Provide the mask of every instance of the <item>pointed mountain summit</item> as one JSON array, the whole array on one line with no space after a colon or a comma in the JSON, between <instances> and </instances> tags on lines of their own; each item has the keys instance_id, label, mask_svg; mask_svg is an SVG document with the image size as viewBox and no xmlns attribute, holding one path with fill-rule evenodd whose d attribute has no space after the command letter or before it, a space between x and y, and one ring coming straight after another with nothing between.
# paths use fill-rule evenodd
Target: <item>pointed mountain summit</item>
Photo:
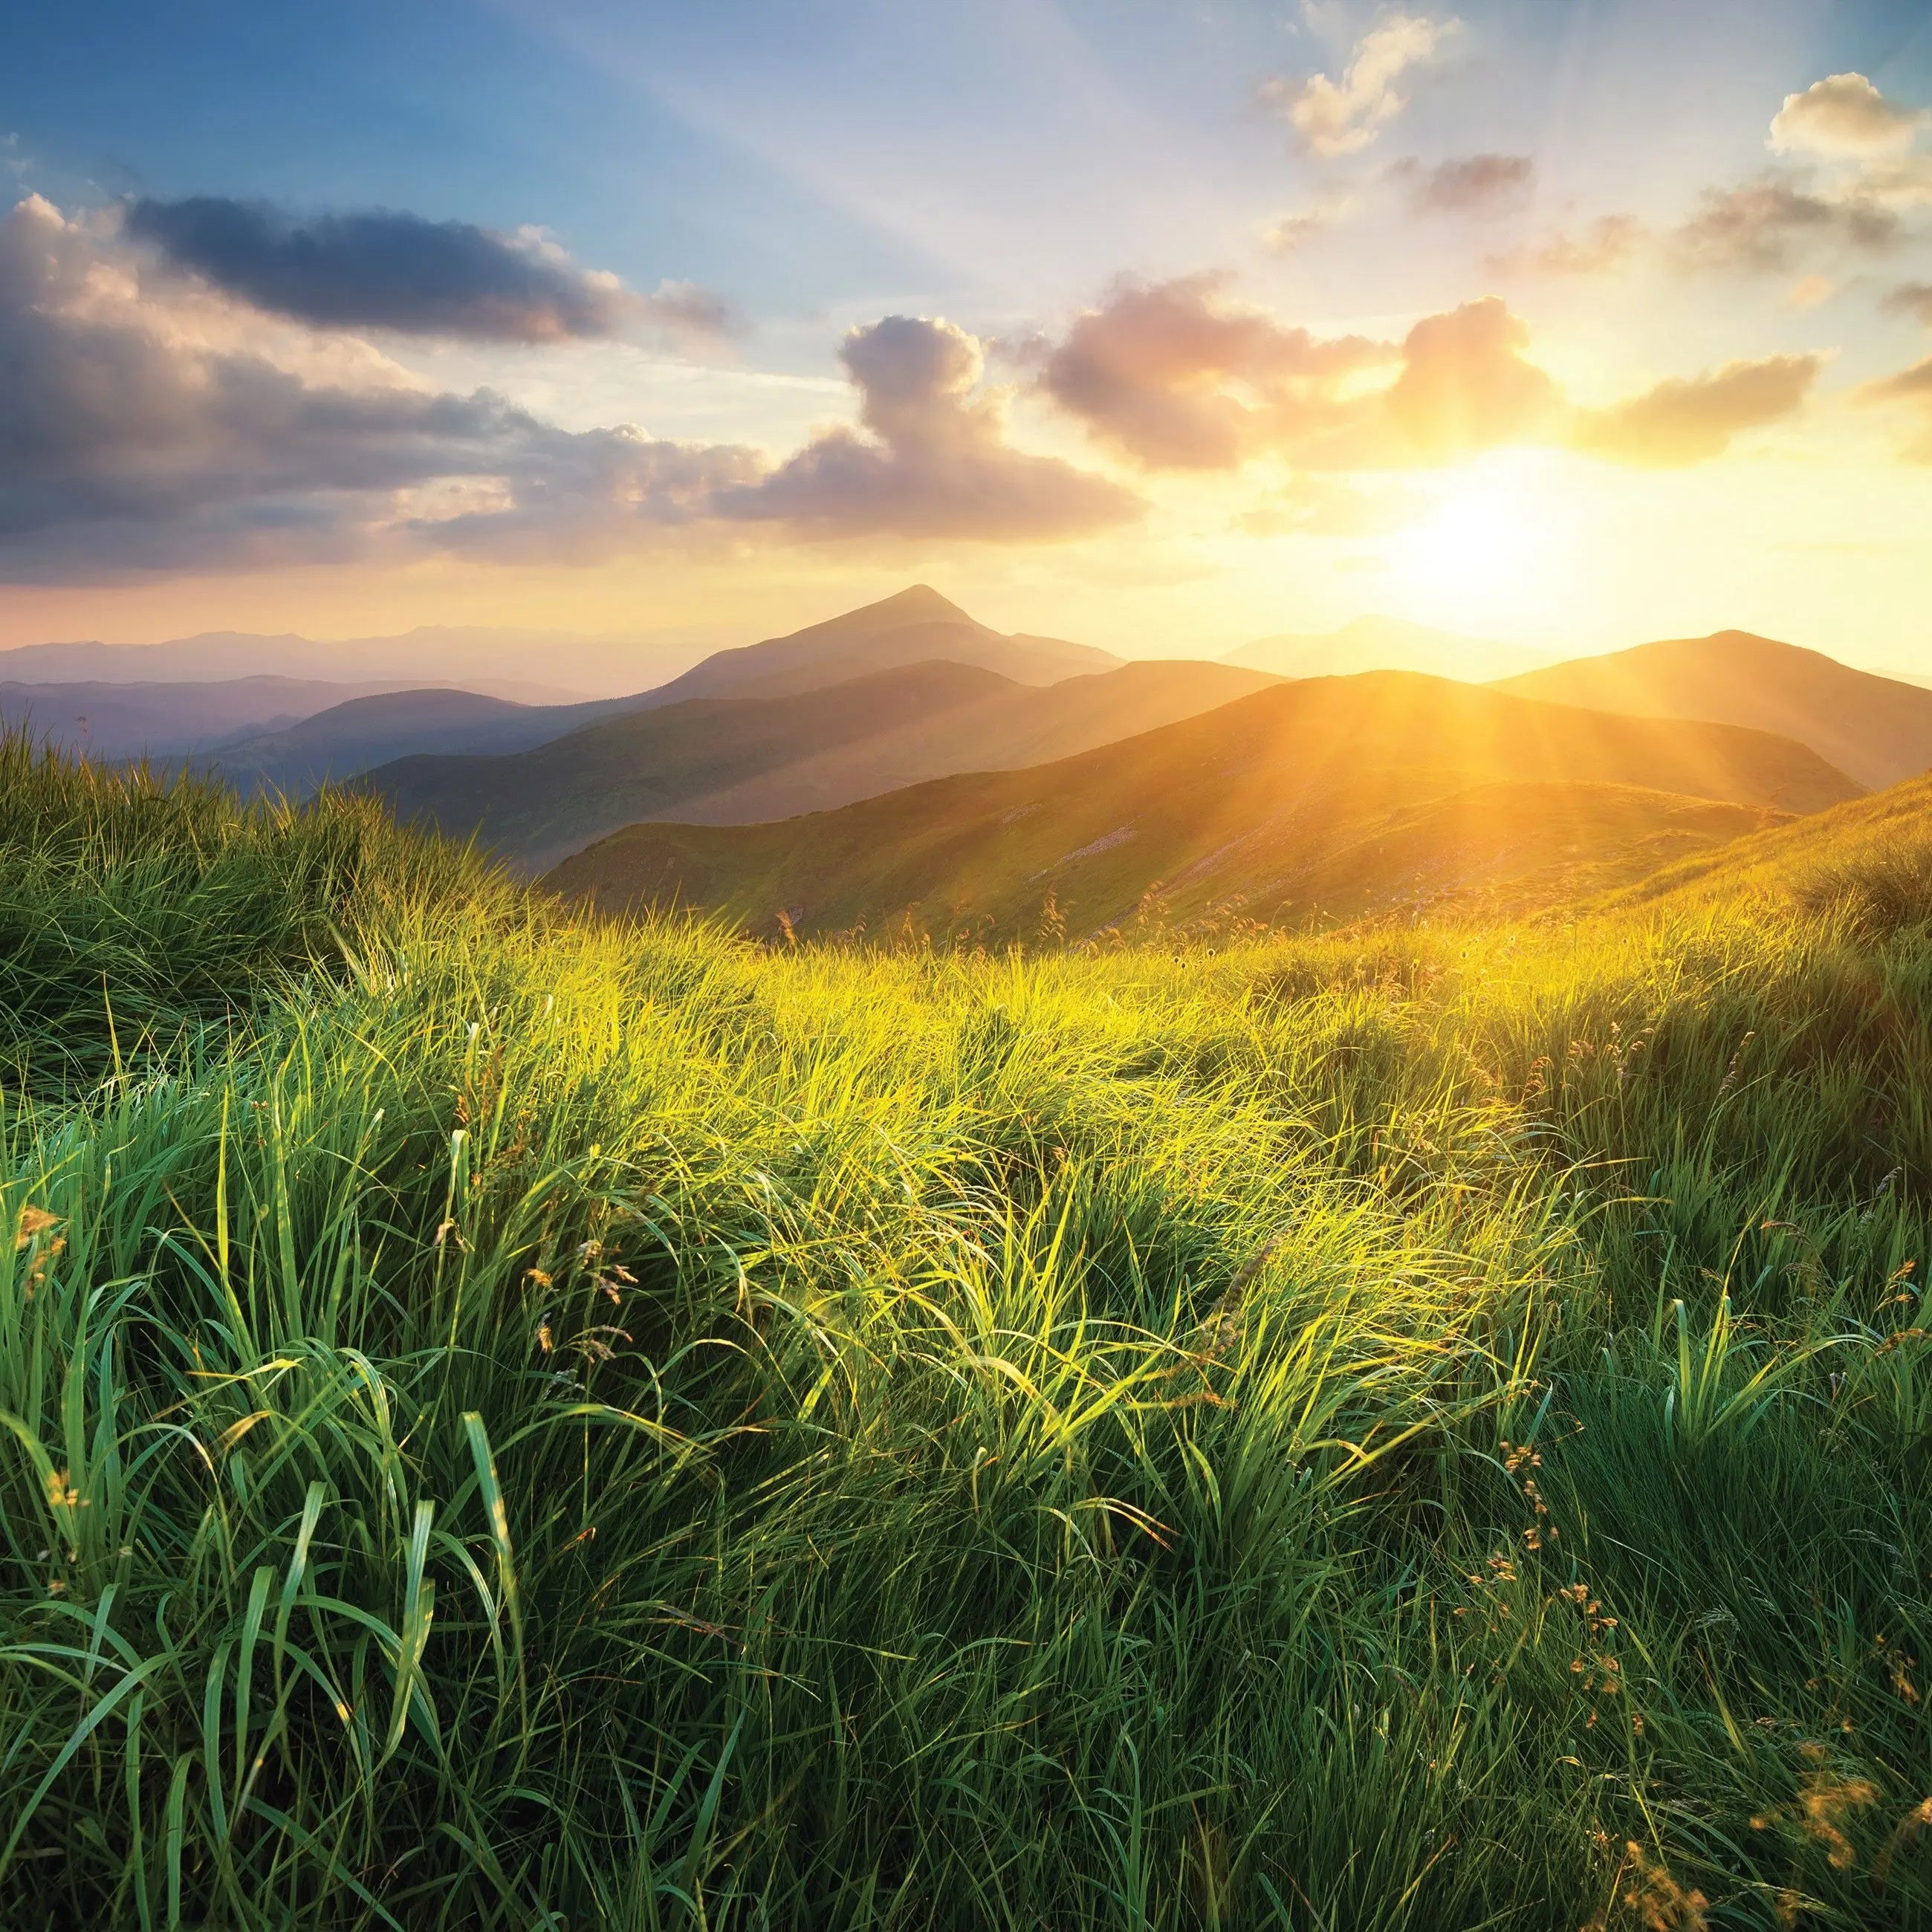
<instances>
[{"instance_id":1,"label":"pointed mountain summit","mask_svg":"<svg viewBox=\"0 0 1932 1932\"><path fill-rule=\"evenodd\" d=\"M922 584L781 637L715 653L650 694L650 709L700 697L779 697L919 662L946 662L992 670L1022 684L1043 686L1070 676L1116 669L1121 661L1106 651L1060 640L996 632L928 586Z\"/></svg>"},{"instance_id":2,"label":"pointed mountain summit","mask_svg":"<svg viewBox=\"0 0 1932 1932\"><path fill-rule=\"evenodd\" d=\"M1868 788L1882 788L1932 767L1932 690L1852 668L1825 653L1738 630L1724 630L1703 638L1660 640L1600 656L1574 660L1501 681L1496 688L1531 698L1631 715L1726 723L1772 732L1804 744Z\"/></svg>"}]
</instances>

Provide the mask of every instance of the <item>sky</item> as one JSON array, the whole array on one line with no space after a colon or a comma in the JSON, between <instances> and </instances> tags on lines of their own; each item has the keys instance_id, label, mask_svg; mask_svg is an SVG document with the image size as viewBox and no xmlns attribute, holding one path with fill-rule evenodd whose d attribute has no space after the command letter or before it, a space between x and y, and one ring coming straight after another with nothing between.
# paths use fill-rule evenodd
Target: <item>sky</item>
<instances>
[{"instance_id":1,"label":"sky","mask_svg":"<svg viewBox=\"0 0 1932 1932\"><path fill-rule=\"evenodd\" d=\"M360 635L432 624L498 624L716 646L786 630L920 580L993 623L1148 655L1201 655L1378 612L1562 656L1737 626L1873 664L1932 673L1932 20L1916 0L1502 0L1377 7L1337 0L334 0L325 8L68 2L10 21L0 108L0 645L86 637L140 642L211 628Z\"/></svg>"}]
</instances>

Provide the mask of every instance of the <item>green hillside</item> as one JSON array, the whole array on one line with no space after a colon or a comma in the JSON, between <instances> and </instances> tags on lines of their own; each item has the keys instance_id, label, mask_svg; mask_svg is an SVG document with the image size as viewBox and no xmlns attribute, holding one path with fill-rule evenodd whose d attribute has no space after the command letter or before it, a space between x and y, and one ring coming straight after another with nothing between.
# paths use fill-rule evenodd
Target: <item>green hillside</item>
<instances>
[{"instance_id":1,"label":"green hillside","mask_svg":"<svg viewBox=\"0 0 1932 1932\"><path fill-rule=\"evenodd\" d=\"M0 1923L23 1926L809 1928L1476 1928L1921 1925L1932 1919L1926 1660L1932 1656L1932 1349L1918 1294L1932 1226L1932 932L1925 905L1874 922L1847 896L1896 872L1911 814L1874 800L1752 836L1742 884L1568 920L1103 951L760 946L678 920L587 922L340 796L296 814L0 751L0 941L7 967L0 1344ZM1833 892L1767 896L1754 869L1814 840L1838 870ZM1760 740L1630 731L1600 742L1690 750L1775 762Z\"/></svg>"},{"instance_id":2,"label":"green hillside","mask_svg":"<svg viewBox=\"0 0 1932 1932\"><path fill-rule=\"evenodd\" d=\"M952 778L805 818L732 829L650 824L629 827L560 865L548 880L557 891L610 910L650 903L713 908L765 932L781 910L799 932L827 932L902 920L940 931L971 923L1006 938L1031 937L1044 917L1084 933L1129 919L1154 891L1163 919L1187 922L1228 908L1267 921L1324 910L1352 915L1395 902L1494 893L1508 904L1570 889L1569 870L1600 886L1642 876L1678 850L1758 828L1769 813L1812 811L1852 796L1858 788L1800 746L1753 731L1578 712L1413 674L1378 674L1282 685L1194 718L1047 766ZM1575 784L1617 790L1562 799Z\"/></svg>"},{"instance_id":3,"label":"green hillside","mask_svg":"<svg viewBox=\"0 0 1932 1932\"><path fill-rule=\"evenodd\" d=\"M1808 910L1832 912L1888 928L1913 923L1932 908L1932 776L1906 781L1881 792L1672 862L1607 902L1638 905L1654 901L1692 905L1757 898L1774 905L1796 903Z\"/></svg>"},{"instance_id":4,"label":"green hillside","mask_svg":"<svg viewBox=\"0 0 1932 1932\"><path fill-rule=\"evenodd\" d=\"M1023 765L1060 757L1208 710L1270 683L1266 674L1198 662L1143 662L1036 688L982 668L938 662L910 664L779 698L699 698L604 721L517 755L490 758L412 756L376 769L363 782L406 819L423 820L459 838L477 834L494 850L536 871L625 824L646 817L703 824L744 824L818 811L958 770Z\"/></svg>"}]
</instances>

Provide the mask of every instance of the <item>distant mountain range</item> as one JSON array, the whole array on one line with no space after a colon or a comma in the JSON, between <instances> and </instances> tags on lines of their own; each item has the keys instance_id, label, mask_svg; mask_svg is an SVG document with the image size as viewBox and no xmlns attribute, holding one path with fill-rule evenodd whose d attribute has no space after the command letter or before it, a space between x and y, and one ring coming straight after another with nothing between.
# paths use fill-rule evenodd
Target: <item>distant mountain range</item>
<instances>
[{"instance_id":1,"label":"distant mountain range","mask_svg":"<svg viewBox=\"0 0 1932 1932\"><path fill-rule=\"evenodd\" d=\"M239 784L303 794L326 779L340 782L405 756L518 752L548 742L602 718L680 706L697 698L778 699L850 682L875 672L942 662L990 672L1015 686L1039 686L1120 664L1110 653L1057 640L1000 634L980 623L934 591L922 586L783 637L716 653L666 684L627 696L565 706L521 706L484 700L461 691L422 691L352 702L285 728L224 746L209 766ZM442 776L424 780L434 796L410 794L410 806L428 806L442 823L468 830L483 821L461 802L464 784L495 784L493 774L458 774L455 793L441 793ZM493 822L502 824L536 801L527 788L536 781L520 769ZM916 757L885 786L962 764ZM662 730L638 737L632 760L660 757L670 738ZM1128 730L1186 713L1184 704L1163 712L1129 712ZM619 782L620 758L603 746L598 770L607 784ZM795 760L812 751L811 734L801 724L790 741ZM598 816L584 838L622 823L634 812ZM820 802L864 795L838 782ZM646 770L638 781L652 798L668 797ZM586 787L573 782L572 796L585 800ZM1228 697L1252 684L1225 686ZM1136 687L1151 692L1159 680Z\"/></svg>"},{"instance_id":2,"label":"distant mountain range","mask_svg":"<svg viewBox=\"0 0 1932 1932\"><path fill-rule=\"evenodd\" d=\"M1274 681L1257 672L1191 661L1136 662L1036 687L982 666L933 661L903 664L783 697L700 697L606 718L511 757L410 757L373 770L361 782L387 799L400 818L426 820L458 837L474 834L533 870L634 819L651 817L716 825L790 818L956 771L1029 765L1119 739L1220 706ZM807 667L794 657L784 675L802 677ZM823 661L830 668L851 661L836 652Z\"/></svg>"},{"instance_id":3,"label":"distant mountain range","mask_svg":"<svg viewBox=\"0 0 1932 1932\"><path fill-rule=\"evenodd\" d=\"M265 675L205 682L0 683L0 725L23 730L71 752L106 760L174 761L244 733L286 728L303 718L342 703L404 688L393 682L346 683Z\"/></svg>"},{"instance_id":4,"label":"distant mountain range","mask_svg":"<svg viewBox=\"0 0 1932 1932\"><path fill-rule=\"evenodd\" d=\"M216 632L154 646L46 645L1 652L0 720L102 758L189 764L249 789L302 796L326 782L364 784L405 817L485 842L518 868L602 906L675 901L717 908L767 931L782 909L799 931L839 930L914 907L935 931L963 916L1021 938L1048 895L1075 930L1096 931L1148 906L1184 920L1240 904L1270 920L1471 902L1520 910L1675 875L1725 842L1932 769L1932 688L1736 631L1526 669L1522 648L1372 617L1325 634L1263 638L1217 662L1123 660L1087 644L992 628L926 584L871 604L694 664L674 648L522 630L425 628L394 638L325 641Z\"/></svg>"},{"instance_id":5,"label":"distant mountain range","mask_svg":"<svg viewBox=\"0 0 1932 1932\"><path fill-rule=\"evenodd\" d=\"M1652 869L1676 846L1732 837L1786 813L1814 811L1856 796L1860 788L1807 748L1762 731L1576 710L1412 673L1285 682L1186 721L1031 769L948 778L782 824L729 826L648 824L631 826L562 862L548 880L560 892L608 909L670 902L717 909L767 932L781 911L799 932L842 930L916 911L920 922L941 930L976 920L1006 938L1028 937L1050 893L1070 930L1090 931L1129 917L1150 894L1183 920L1235 902L1267 920L1318 908L1350 916L1398 900L1426 903L1585 865L1597 886ZM1642 791L1647 799L1601 794L1558 804L1564 789L1580 785Z\"/></svg>"},{"instance_id":6,"label":"distant mountain range","mask_svg":"<svg viewBox=\"0 0 1932 1932\"><path fill-rule=\"evenodd\" d=\"M270 674L374 688L455 688L539 706L668 688L688 671L694 680L662 701L762 686L757 694L780 695L801 665L811 686L902 663L936 659L980 664L1022 682L1035 682L1110 668L1120 660L1088 646L996 632L928 586L914 586L893 596L784 636L704 656L701 647L653 640L603 638L542 629L431 626L390 636L316 640L298 634L209 632L156 644L48 643L0 650L0 681L38 683L205 682Z\"/></svg>"},{"instance_id":7,"label":"distant mountain range","mask_svg":"<svg viewBox=\"0 0 1932 1932\"><path fill-rule=\"evenodd\" d=\"M248 734L216 747L196 760L200 767L248 792L273 792L299 799L328 782L349 782L376 765L421 752L512 752L554 739L641 699L589 700L568 705L529 706L466 690L411 688L401 692L356 698L265 732Z\"/></svg>"},{"instance_id":8,"label":"distant mountain range","mask_svg":"<svg viewBox=\"0 0 1932 1932\"><path fill-rule=\"evenodd\" d=\"M1600 656L1574 660L1508 679L1499 688L1525 697L1639 716L1706 719L1777 732L1808 746L1867 788L1884 787L1932 767L1932 689L1851 668L1822 653L1736 630L1700 638L1660 641Z\"/></svg>"},{"instance_id":9,"label":"distant mountain range","mask_svg":"<svg viewBox=\"0 0 1932 1932\"><path fill-rule=\"evenodd\" d=\"M541 704L575 701L599 692L642 688L682 671L698 654L698 650L643 640L614 640L549 631L425 626L398 635L317 640L297 634L209 632L156 644L48 643L0 650L0 680L52 682L152 683L226 681L269 674L345 684L365 690L431 686L479 691L515 701Z\"/></svg>"},{"instance_id":10,"label":"distant mountain range","mask_svg":"<svg viewBox=\"0 0 1932 1932\"><path fill-rule=\"evenodd\" d=\"M1378 670L1411 670L1473 682L1485 682L1518 674L1546 660L1548 654L1495 640L1458 635L1396 618L1366 615L1328 634L1286 633L1258 640L1224 655L1221 662L1295 678L1356 674Z\"/></svg>"}]
</instances>

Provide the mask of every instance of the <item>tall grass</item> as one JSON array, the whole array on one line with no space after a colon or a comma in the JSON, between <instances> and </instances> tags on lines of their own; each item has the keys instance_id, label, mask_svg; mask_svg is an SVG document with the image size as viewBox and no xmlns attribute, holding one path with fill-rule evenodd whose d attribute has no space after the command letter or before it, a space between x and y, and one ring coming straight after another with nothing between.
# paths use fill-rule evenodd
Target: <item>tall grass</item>
<instances>
[{"instance_id":1,"label":"tall grass","mask_svg":"<svg viewBox=\"0 0 1932 1932\"><path fill-rule=\"evenodd\" d=\"M461 851L398 830L370 803L343 797L314 812L262 802L243 806L225 787L189 776L72 763L19 729L0 734L0 1060L45 1089L94 1081L208 1016L222 1015L259 976L332 954L339 929L375 920L384 904L472 897L485 889L482 868Z\"/></svg>"},{"instance_id":2,"label":"tall grass","mask_svg":"<svg viewBox=\"0 0 1932 1932\"><path fill-rule=\"evenodd\" d=\"M0 1912L10 1924L658 1927L1420 1927L1924 1923L1932 1912L1925 1718L1932 1358L1915 1300L1926 1238L1931 956L1921 928L1706 910L1672 921L1022 959L754 950L698 926L578 927L340 801L280 818L17 764L8 782L60 794L116 871L33 861L65 989L22 1015L0 1220ZM212 879L254 880L197 921L171 914ZM133 978L158 1016L130 1041L119 988ZM23 805L10 850L58 844Z\"/></svg>"}]
</instances>

